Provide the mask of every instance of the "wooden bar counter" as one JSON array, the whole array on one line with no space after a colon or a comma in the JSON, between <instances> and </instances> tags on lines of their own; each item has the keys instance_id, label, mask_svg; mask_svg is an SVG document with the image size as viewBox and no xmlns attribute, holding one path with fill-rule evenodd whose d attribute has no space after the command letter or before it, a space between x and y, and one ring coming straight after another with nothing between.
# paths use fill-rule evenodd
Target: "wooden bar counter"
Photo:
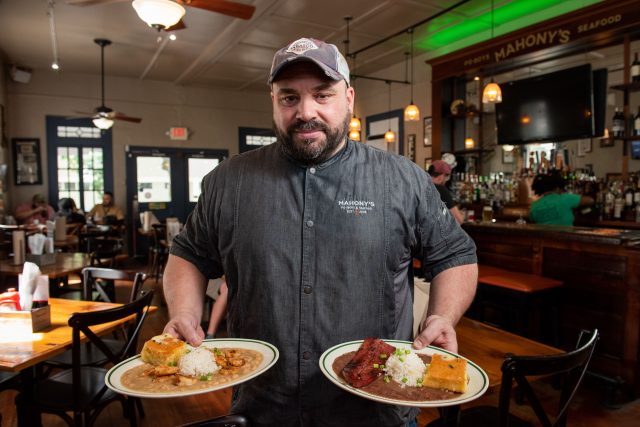
<instances>
[{"instance_id":1,"label":"wooden bar counter","mask_svg":"<svg viewBox=\"0 0 640 427\"><path fill-rule=\"evenodd\" d=\"M467 223L462 226L476 243L479 263L527 273L531 273L562 280L564 284L559 303L560 346L566 350L574 348L576 338L581 329L599 328L601 336L590 370L620 384L640 396L640 230L629 230L505 223L492 223Z\"/></svg>"}]
</instances>

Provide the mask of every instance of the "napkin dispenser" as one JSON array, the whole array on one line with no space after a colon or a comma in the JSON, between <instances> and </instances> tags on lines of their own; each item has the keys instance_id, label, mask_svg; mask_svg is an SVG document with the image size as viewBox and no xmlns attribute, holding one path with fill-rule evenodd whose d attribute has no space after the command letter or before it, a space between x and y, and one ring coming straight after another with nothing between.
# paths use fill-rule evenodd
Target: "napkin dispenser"
<instances>
[{"instance_id":1,"label":"napkin dispenser","mask_svg":"<svg viewBox=\"0 0 640 427\"><path fill-rule=\"evenodd\" d=\"M0 336L7 338L16 337L16 340L25 338L25 334L30 334L35 332L39 332L51 326L51 307L48 305L43 307L35 308L29 311L8 311L0 312Z\"/></svg>"}]
</instances>

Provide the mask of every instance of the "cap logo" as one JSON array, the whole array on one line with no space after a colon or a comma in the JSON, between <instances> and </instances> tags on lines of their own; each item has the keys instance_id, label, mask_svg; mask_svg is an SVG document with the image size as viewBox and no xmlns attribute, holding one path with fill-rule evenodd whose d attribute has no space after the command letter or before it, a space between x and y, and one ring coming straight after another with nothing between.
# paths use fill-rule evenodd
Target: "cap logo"
<instances>
[{"instance_id":1,"label":"cap logo","mask_svg":"<svg viewBox=\"0 0 640 427\"><path fill-rule=\"evenodd\" d=\"M291 53L298 55L301 55L310 50L318 49L318 46L311 40L306 38L302 38L295 41L287 48L286 52Z\"/></svg>"}]
</instances>

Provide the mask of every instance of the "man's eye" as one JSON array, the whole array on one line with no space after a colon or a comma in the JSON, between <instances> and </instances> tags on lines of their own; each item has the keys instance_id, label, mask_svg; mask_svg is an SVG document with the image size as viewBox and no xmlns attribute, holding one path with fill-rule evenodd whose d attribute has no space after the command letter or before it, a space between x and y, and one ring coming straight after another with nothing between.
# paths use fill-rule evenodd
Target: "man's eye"
<instances>
[{"instance_id":1,"label":"man's eye","mask_svg":"<svg viewBox=\"0 0 640 427\"><path fill-rule=\"evenodd\" d=\"M285 96L281 98L281 102L285 105L292 105L297 101L297 97L293 96Z\"/></svg>"},{"instance_id":2,"label":"man's eye","mask_svg":"<svg viewBox=\"0 0 640 427\"><path fill-rule=\"evenodd\" d=\"M319 94L315 96L317 97L315 98L319 101L317 102L325 102L329 100L331 96L330 94Z\"/></svg>"}]
</instances>

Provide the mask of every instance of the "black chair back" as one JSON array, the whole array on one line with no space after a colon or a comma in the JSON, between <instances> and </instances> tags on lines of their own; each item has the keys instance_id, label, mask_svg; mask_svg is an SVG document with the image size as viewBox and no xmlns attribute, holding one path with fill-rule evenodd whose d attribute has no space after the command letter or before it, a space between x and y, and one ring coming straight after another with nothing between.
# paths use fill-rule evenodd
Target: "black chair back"
<instances>
[{"instance_id":1,"label":"black chair back","mask_svg":"<svg viewBox=\"0 0 640 427\"><path fill-rule=\"evenodd\" d=\"M137 343L140 330L146 316L153 297L153 291L148 291L141 297L130 303L111 309L92 312L74 313L68 320L69 326L73 328L72 337L72 371L74 402L80 402L82 389L82 367L83 361L81 355L82 344L81 339L81 333L106 356L109 361L115 365L125 359L134 355L137 349ZM135 316L127 329L127 337L122 342L122 346L115 351L103 342L102 338L95 334L90 328L91 326L103 324L123 319L131 316ZM105 384L103 392L107 390Z\"/></svg>"},{"instance_id":2,"label":"black chair back","mask_svg":"<svg viewBox=\"0 0 640 427\"><path fill-rule=\"evenodd\" d=\"M590 332L582 331L579 337L577 347L573 351L556 355L540 356L519 356L508 354L501 368L503 373L499 400L500 426L507 426L509 421L509 407L514 379L517 384L534 411L543 427L565 427L568 408L583 379L594 351L599 335L597 329ZM561 375L562 381L559 409L552 422L542 406L540 400L526 377L554 375Z\"/></svg>"},{"instance_id":3,"label":"black chair back","mask_svg":"<svg viewBox=\"0 0 640 427\"><path fill-rule=\"evenodd\" d=\"M141 272L129 272L116 269L100 267L87 267L82 270L83 284L82 299L86 301L93 301L93 290L97 291L102 299L106 302L115 302L115 299L110 297L109 294L115 295L114 280L132 281L132 288L128 302L132 302L138 298L142 286L147 276Z\"/></svg>"}]
</instances>

